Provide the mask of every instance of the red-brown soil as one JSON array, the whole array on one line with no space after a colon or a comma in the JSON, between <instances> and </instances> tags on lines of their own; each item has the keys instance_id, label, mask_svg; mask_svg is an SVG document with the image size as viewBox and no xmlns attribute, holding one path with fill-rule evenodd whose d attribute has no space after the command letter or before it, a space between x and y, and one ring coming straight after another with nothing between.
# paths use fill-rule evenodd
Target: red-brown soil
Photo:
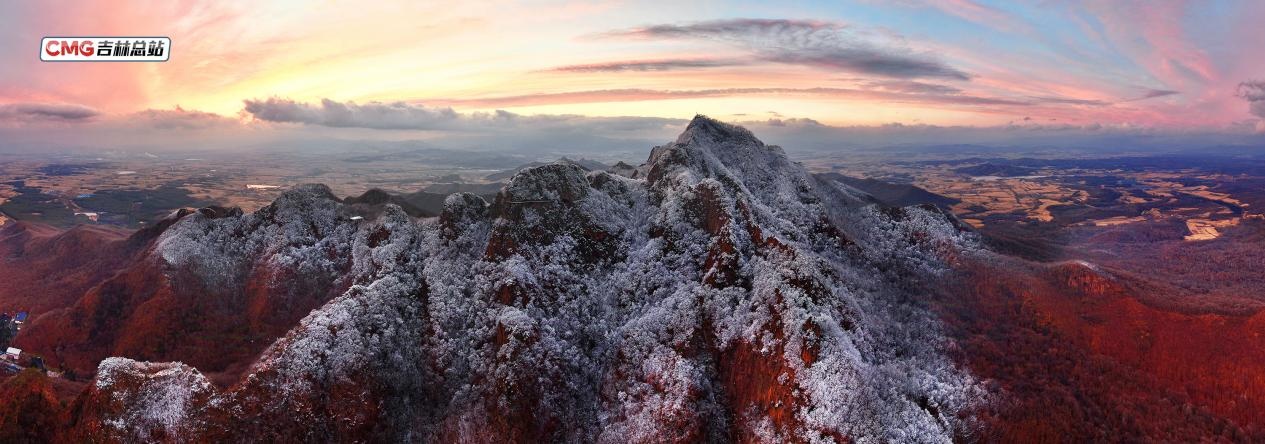
<instances>
[{"instance_id":1,"label":"red-brown soil","mask_svg":"<svg viewBox=\"0 0 1265 444\"><path fill-rule=\"evenodd\" d=\"M1129 440L1196 441L1206 439L1240 441L1265 439L1265 325L1265 313L1243 316L1186 313L1157 309L1141 303L1132 283L1076 261L1052 266L1027 266L1010 262L970 265L939 306L958 347L958 357L979 377L992 380L1003 390L1005 400L979 414L986 428L985 440L1011 442L1072 442Z\"/></svg>"}]
</instances>

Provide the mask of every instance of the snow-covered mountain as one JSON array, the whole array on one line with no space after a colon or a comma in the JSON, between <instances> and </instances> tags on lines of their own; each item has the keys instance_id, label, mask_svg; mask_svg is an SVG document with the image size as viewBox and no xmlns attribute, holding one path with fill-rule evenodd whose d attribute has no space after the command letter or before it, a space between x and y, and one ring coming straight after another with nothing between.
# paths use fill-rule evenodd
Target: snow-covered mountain
<instances>
[{"instance_id":1,"label":"snow-covered mountain","mask_svg":"<svg viewBox=\"0 0 1265 444\"><path fill-rule=\"evenodd\" d=\"M744 129L698 115L675 142L654 148L632 178L557 162L520 171L491 203L474 194L449 195L439 218L415 219L391 204L365 218L318 185L297 187L253 215L210 210L177 215L118 284L134 294L202 307L199 312L242 317L227 321L252 339L267 337L271 325L289 329L252 361L236 383L218 386L192 365L111 358L101 361L93 385L71 407L68 438L93 441L696 442L946 442L970 432L965 413L991 396L946 356L946 341L920 287L977 246L974 239L932 208L883 209L864 193L837 182L819 180ZM133 317L145 311L149 299L122 304ZM80 321L101 304L79 302ZM184 356L166 349L148 350L155 356ZM188 340L218 327L180 333ZM126 328L102 326L126 337Z\"/></svg>"}]
</instances>

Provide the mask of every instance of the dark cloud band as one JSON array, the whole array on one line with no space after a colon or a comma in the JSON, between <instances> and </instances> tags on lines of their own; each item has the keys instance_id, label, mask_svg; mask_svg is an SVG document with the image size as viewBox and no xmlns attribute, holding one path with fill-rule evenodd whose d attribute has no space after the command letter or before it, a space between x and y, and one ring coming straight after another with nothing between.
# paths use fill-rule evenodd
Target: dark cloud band
<instances>
[{"instance_id":1,"label":"dark cloud band","mask_svg":"<svg viewBox=\"0 0 1265 444\"><path fill-rule=\"evenodd\" d=\"M32 103L14 103L0 105L0 120L46 120L79 121L90 119L99 115L99 111L87 106L72 104Z\"/></svg>"},{"instance_id":2,"label":"dark cloud band","mask_svg":"<svg viewBox=\"0 0 1265 444\"><path fill-rule=\"evenodd\" d=\"M772 19L736 19L700 22L682 25L664 24L610 32L599 35L608 38L673 39L709 40L724 42L750 51L753 59L774 63L794 64L892 78L908 79L917 78L938 78L968 81L970 75L946 64L929 55L917 53L904 48L884 47L866 41L848 32L848 27L838 23L806 20Z\"/></svg>"},{"instance_id":3,"label":"dark cloud band","mask_svg":"<svg viewBox=\"0 0 1265 444\"><path fill-rule=\"evenodd\" d=\"M614 72L633 71L637 72L656 71L666 71L734 66L745 65L742 61L713 59L666 59L664 60L640 60L618 61L601 63L572 65L558 67L549 70L556 72Z\"/></svg>"},{"instance_id":4,"label":"dark cloud band","mask_svg":"<svg viewBox=\"0 0 1265 444\"><path fill-rule=\"evenodd\" d=\"M262 100L245 100L244 112L261 121L326 126L331 127L406 130L430 130L468 132L494 132L513 129L529 129L543 131L602 131L621 132L638 131L678 124L683 120L652 117L591 117L576 115L522 115L502 110L487 112L459 113L448 107L438 108L400 102L360 104L323 99L318 105L275 97Z\"/></svg>"},{"instance_id":5,"label":"dark cloud band","mask_svg":"<svg viewBox=\"0 0 1265 444\"><path fill-rule=\"evenodd\" d=\"M362 105L350 102L343 103L324 98L319 105L298 102L288 99L274 98L262 100L244 100L245 111L257 119L271 122L308 124L335 127L354 127L380 129L414 129L418 130L439 129L449 129L460 116L450 108L433 108L407 104L402 102L388 103L373 102Z\"/></svg>"},{"instance_id":6,"label":"dark cloud band","mask_svg":"<svg viewBox=\"0 0 1265 444\"><path fill-rule=\"evenodd\" d=\"M838 23L822 21L785 19L733 19L698 22L684 25L668 24L655 25L638 28L608 32L602 35L615 37L658 38L745 38L762 35L781 36L785 39L791 39L797 36L802 40L814 37L815 32L843 30L846 26Z\"/></svg>"},{"instance_id":7,"label":"dark cloud band","mask_svg":"<svg viewBox=\"0 0 1265 444\"><path fill-rule=\"evenodd\" d=\"M914 93L889 90L818 87L814 88L737 88L682 90L620 89L590 90L506 96L474 99L436 99L435 102L476 106L526 106L548 104L577 103L622 102L735 96L780 94L850 99L873 99L904 103L922 103L965 106L1024 106L1044 103L1041 99L1017 100L976 96L952 93Z\"/></svg>"}]
</instances>

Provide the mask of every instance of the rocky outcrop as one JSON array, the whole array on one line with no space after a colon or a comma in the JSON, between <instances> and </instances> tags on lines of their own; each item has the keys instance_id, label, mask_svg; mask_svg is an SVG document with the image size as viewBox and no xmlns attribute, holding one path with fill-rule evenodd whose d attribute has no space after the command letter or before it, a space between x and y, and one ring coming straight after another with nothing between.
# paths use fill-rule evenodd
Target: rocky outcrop
<instances>
[{"instance_id":1,"label":"rocky outcrop","mask_svg":"<svg viewBox=\"0 0 1265 444\"><path fill-rule=\"evenodd\" d=\"M144 360L179 360L209 372L227 372L227 380L244 370L267 346L297 324L304 316L349 288L352 240L358 229L342 206L324 186L301 186L284 194L274 203L248 216L235 209L211 208L180 210L155 225L161 230L139 230L122 244L132 247L116 253L135 255L121 260L111 275L102 276L64 308L35 318L19 337L19 345L45 356L51 366L70 368L79 374L92 374L101 360L118 355Z\"/></svg>"},{"instance_id":2,"label":"rocky outcrop","mask_svg":"<svg viewBox=\"0 0 1265 444\"><path fill-rule=\"evenodd\" d=\"M94 384L76 400L72 408L74 422L66 433L65 440L76 442L180 442L206 430L205 422L211 418L208 412L213 391L211 383L197 370L179 363L149 363L120 358L110 358L101 362Z\"/></svg>"}]
</instances>

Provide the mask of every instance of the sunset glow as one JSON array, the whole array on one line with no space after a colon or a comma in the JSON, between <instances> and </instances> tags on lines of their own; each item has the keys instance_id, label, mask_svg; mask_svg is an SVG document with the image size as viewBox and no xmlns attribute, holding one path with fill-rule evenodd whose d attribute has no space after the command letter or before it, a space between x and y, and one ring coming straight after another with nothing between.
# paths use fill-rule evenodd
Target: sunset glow
<instances>
[{"instance_id":1,"label":"sunset glow","mask_svg":"<svg viewBox=\"0 0 1265 444\"><path fill-rule=\"evenodd\" d=\"M469 3L455 6L414 2L181 2L68 4L41 2L8 5L0 21L0 33L8 43L0 51L0 105L53 104L88 107L104 118L150 109L182 108L252 121L242 103L275 97L300 102L396 103L469 112L505 110L520 114L565 114L683 118L699 113L735 120L762 120L777 115L814 120L828 125L877 125L886 123L990 126L1018 122L1154 126L1164 128L1224 128L1256 125L1241 85L1265 76L1265 58L1253 53L1265 43L1265 4L1258 2L1138 2L1034 3L947 0L896 2L699 2ZM171 61L164 63L42 64L33 54L41 36L58 35L165 35L174 39Z\"/></svg>"}]
</instances>

